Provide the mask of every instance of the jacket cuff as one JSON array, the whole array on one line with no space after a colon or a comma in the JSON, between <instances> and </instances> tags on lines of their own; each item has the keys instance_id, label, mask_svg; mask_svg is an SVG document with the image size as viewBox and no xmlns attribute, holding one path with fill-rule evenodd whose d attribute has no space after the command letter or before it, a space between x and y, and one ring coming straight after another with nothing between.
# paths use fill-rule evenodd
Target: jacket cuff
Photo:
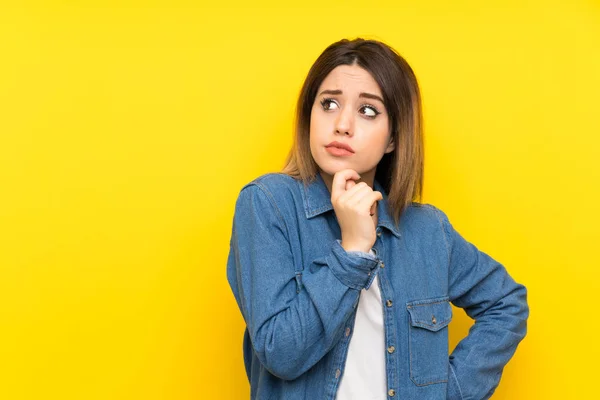
<instances>
[{"instance_id":1,"label":"jacket cuff","mask_svg":"<svg viewBox=\"0 0 600 400\"><path fill-rule=\"evenodd\" d=\"M334 276L342 283L350 288L357 290L368 289L375 278L380 261L378 257L362 251L347 251L341 246L341 242L338 238L333 244L332 251L328 258L328 264Z\"/></svg>"}]
</instances>

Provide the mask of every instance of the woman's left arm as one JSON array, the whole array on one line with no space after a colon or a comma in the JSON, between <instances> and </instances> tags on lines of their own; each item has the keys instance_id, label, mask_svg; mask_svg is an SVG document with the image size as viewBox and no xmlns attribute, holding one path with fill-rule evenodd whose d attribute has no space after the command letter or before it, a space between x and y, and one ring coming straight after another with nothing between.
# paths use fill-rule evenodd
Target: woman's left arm
<instances>
[{"instance_id":1,"label":"woman's left arm","mask_svg":"<svg viewBox=\"0 0 600 400\"><path fill-rule=\"evenodd\" d=\"M512 357L519 343L526 335L529 312L526 287L514 281L503 265L496 261L467 241L455 230L444 213L438 209L439 215L445 232L449 261L449 298L453 304L464 309L468 316L475 320L467 336L460 341L449 357L449 374L447 400L482 400L490 398L498 385L504 367Z\"/></svg>"}]
</instances>

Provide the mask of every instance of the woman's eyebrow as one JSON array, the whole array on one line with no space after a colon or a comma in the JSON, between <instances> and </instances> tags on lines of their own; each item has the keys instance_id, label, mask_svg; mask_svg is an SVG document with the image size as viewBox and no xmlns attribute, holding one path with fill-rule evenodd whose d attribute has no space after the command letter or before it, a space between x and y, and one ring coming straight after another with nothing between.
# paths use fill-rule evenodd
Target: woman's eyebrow
<instances>
[{"instance_id":1,"label":"woman's eyebrow","mask_svg":"<svg viewBox=\"0 0 600 400\"><path fill-rule=\"evenodd\" d=\"M372 99L380 101L383 104L385 104L382 98L381 97L374 94L363 92L359 94L359 97ZM319 96L325 94L336 95L340 95L343 93L342 90L323 90L319 95Z\"/></svg>"}]
</instances>

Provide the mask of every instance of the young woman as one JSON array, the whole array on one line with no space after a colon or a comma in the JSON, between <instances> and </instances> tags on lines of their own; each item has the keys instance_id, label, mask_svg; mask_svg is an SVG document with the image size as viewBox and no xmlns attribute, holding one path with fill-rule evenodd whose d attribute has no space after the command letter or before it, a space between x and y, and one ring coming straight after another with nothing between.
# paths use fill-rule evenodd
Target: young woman
<instances>
[{"instance_id":1,"label":"young woman","mask_svg":"<svg viewBox=\"0 0 600 400\"><path fill-rule=\"evenodd\" d=\"M227 269L228 280L247 327L244 337L243 355L253 399L329 399L476 400L489 398L499 383L502 371L526 333L526 322L529 313L525 287L512 279L502 265L464 239L450 223L446 215L435 206L414 202L421 197L423 174L423 149L420 95L416 77L407 62L390 47L378 41L358 39L338 41L327 48L311 67L298 99L296 139L283 172L260 176L242 188L236 203ZM448 325L452 318L451 303L464 309L475 322L467 335L448 356Z\"/></svg>"}]
</instances>

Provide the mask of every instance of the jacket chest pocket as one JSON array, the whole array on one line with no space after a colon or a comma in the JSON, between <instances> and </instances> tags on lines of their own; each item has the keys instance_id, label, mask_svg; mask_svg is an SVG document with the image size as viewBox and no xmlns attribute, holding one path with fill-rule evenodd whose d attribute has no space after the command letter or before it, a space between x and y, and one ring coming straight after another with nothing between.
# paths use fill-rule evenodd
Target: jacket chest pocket
<instances>
[{"instance_id":1,"label":"jacket chest pocket","mask_svg":"<svg viewBox=\"0 0 600 400\"><path fill-rule=\"evenodd\" d=\"M409 341L410 375L411 380L418 386L447 382L448 378L448 331L447 327L452 318L452 309L447 297L441 297L414 301L407 303L407 310L409 314Z\"/></svg>"}]
</instances>

